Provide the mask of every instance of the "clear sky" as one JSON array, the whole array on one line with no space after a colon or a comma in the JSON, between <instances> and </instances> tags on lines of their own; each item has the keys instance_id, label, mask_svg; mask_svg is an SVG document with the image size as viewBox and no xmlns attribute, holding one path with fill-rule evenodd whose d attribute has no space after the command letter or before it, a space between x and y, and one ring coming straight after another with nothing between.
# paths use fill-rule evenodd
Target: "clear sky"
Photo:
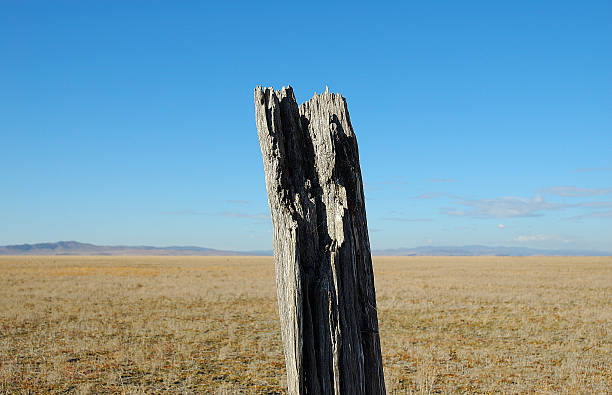
<instances>
[{"instance_id":1,"label":"clear sky","mask_svg":"<svg viewBox=\"0 0 612 395\"><path fill-rule=\"evenodd\" d=\"M612 1L414 2L331 2L75 1L5 1L0 6L0 245L63 240L108 244L192 245L235 250L271 249L272 235L261 159L254 120L253 91L256 85L274 86L293 85L299 103L328 88L345 96L359 143L372 248L474 244L612 250Z\"/></svg>"}]
</instances>

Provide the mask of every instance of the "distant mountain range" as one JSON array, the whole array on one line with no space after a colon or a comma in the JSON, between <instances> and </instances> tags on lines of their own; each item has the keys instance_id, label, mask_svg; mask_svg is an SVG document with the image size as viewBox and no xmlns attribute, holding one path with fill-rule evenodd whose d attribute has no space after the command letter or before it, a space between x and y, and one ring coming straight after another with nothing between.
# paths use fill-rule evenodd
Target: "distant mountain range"
<instances>
[{"instance_id":1,"label":"distant mountain range","mask_svg":"<svg viewBox=\"0 0 612 395\"><path fill-rule=\"evenodd\" d=\"M232 251L192 246L175 246L163 247L141 246L101 246L73 241L62 241L58 242L0 246L0 255L153 255L186 256L271 256L273 252L269 250L253 251ZM503 256L612 256L611 252L583 250L550 250L521 247L513 247L472 245L470 246L428 246L409 248L374 250L372 255L385 256L480 256L484 255Z\"/></svg>"},{"instance_id":2,"label":"distant mountain range","mask_svg":"<svg viewBox=\"0 0 612 395\"><path fill-rule=\"evenodd\" d=\"M0 246L0 255L153 255L186 256L231 256L240 255L244 256L263 255L272 255L271 251L246 251L242 252L221 250L192 246L175 246L163 247L141 246L103 246L73 241L61 241L57 242Z\"/></svg>"},{"instance_id":3,"label":"distant mountain range","mask_svg":"<svg viewBox=\"0 0 612 395\"><path fill-rule=\"evenodd\" d=\"M372 251L374 255L391 256L611 256L612 252L585 250L577 250L561 249L557 250L549 249L539 249L523 247L488 246L478 245L470 245L468 246L424 246L412 248L406 248L379 250Z\"/></svg>"}]
</instances>

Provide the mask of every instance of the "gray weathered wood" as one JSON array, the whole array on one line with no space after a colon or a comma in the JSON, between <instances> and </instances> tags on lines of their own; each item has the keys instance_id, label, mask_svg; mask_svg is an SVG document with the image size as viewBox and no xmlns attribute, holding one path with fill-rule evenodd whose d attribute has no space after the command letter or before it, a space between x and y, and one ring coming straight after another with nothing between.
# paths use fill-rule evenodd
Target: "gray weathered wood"
<instances>
[{"instance_id":1,"label":"gray weathered wood","mask_svg":"<svg viewBox=\"0 0 612 395\"><path fill-rule=\"evenodd\" d=\"M298 107L291 86L276 91L271 88L257 87L254 92L256 122L263 159L266 184L274 231L273 241L277 289L283 342L286 361L289 394L385 394L371 256L357 143L345 100L341 95L325 92Z\"/></svg>"}]
</instances>

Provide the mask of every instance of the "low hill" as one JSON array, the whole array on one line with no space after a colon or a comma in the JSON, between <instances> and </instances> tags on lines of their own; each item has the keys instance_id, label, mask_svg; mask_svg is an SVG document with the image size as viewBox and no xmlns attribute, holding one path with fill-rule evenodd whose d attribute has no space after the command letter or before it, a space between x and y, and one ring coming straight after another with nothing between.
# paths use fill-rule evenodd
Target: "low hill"
<instances>
[{"instance_id":1,"label":"low hill","mask_svg":"<svg viewBox=\"0 0 612 395\"><path fill-rule=\"evenodd\" d=\"M258 255L270 255L272 252L264 251L247 251L243 252L220 250L209 248L190 246L174 246L164 247L142 246L102 246L86 243L82 243L74 241L60 241L60 242L14 245L0 246L0 255L153 255L157 256L161 255L182 256L224 256L243 255L247 256Z\"/></svg>"},{"instance_id":2,"label":"low hill","mask_svg":"<svg viewBox=\"0 0 612 395\"><path fill-rule=\"evenodd\" d=\"M610 252L586 250L577 250L561 249L557 250L549 249L539 249L523 247L488 246L478 245L470 245L468 246L424 246L412 248L406 248L379 250L373 252L374 255L392 256L483 256L487 255L496 256L608 256L612 255Z\"/></svg>"},{"instance_id":3,"label":"low hill","mask_svg":"<svg viewBox=\"0 0 612 395\"><path fill-rule=\"evenodd\" d=\"M193 246L172 246L164 247L142 246L102 246L74 241L61 241L44 243L0 246L0 255L110 255L193 256L266 256L272 255L272 251L268 250L248 251L236 251L222 250ZM583 250L558 250L517 247L471 245L469 246L424 246L412 248L406 248L374 250L372 255L383 256L481 256L485 255L502 256L611 256L611 252Z\"/></svg>"}]
</instances>

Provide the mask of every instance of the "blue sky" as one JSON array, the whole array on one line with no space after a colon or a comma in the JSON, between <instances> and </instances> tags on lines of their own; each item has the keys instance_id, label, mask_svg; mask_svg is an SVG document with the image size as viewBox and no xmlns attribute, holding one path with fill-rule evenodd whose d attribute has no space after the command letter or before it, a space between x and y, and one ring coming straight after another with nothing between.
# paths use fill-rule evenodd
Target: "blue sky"
<instances>
[{"instance_id":1,"label":"blue sky","mask_svg":"<svg viewBox=\"0 0 612 395\"><path fill-rule=\"evenodd\" d=\"M252 104L254 86L293 86L299 103L328 87L346 97L360 148L372 248L475 244L612 250L612 3L608 1L574 2L400 2L396 3L198 2L19 1L0 4L0 176L0 244L70 240L104 244L191 245L240 250L271 249L272 234Z\"/></svg>"}]
</instances>

